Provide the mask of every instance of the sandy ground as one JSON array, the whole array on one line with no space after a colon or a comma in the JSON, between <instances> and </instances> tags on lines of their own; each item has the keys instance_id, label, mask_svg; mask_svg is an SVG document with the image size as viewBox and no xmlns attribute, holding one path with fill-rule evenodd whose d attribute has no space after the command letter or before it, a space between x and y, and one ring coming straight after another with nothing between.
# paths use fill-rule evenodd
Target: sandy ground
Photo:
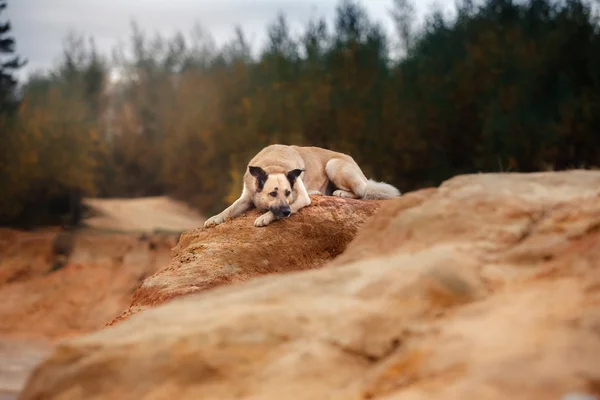
<instances>
[{"instance_id":1,"label":"sandy ground","mask_svg":"<svg viewBox=\"0 0 600 400\"><path fill-rule=\"evenodd\" d=\"M139 199L86 199L87 205L93 209L95 216L86 221L85 228L77 231L74 237L74 248L67 264L57 271L49 270L53 263L52 242L59 229L53 228L30 232L0 228L0 334L0 400L15 400L30 370L50 349L59 340L100 329L129 307L134 292L145 278L170 262L172 248L177 244L179 233L202 225L204 219L184 205L163 197Z\"/></svg>"}]
</instances>

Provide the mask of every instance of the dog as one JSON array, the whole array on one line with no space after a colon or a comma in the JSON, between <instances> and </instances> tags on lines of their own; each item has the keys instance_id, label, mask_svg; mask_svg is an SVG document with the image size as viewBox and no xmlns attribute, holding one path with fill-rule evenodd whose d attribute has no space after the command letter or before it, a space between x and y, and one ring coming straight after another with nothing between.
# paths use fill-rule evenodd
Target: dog
<instances>
[{"instance_id":1,"label":"dog","mask_svg":"<svg viewBox=\"0 0 600 400\"><path fill-rule=\"evenodd\" d=\"M206 220L204 227L208 228L222 223L228 219L232 219L254 207L265 212L254 221L254 226L263 227L278 219L287 218L312 203L309 195L320 194L354 199L377 200L390 199L401 195L400 191L392 185L367 179L358 165L351 156L322 148L275 144L266 147L253 157L248 164L243 179L243 189L240 197L235 202L220 213Z\"/></svg>"}]
</instances>

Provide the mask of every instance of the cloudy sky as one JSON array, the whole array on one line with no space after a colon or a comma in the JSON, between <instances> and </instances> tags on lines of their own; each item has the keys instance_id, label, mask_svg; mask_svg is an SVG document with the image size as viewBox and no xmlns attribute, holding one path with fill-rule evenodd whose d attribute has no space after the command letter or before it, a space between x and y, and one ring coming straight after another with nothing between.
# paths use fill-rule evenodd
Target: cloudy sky
<instances>
[{"instance_id":1,"label":"cloudy sky","mask_svg":"<svg viewBox=\"0 0 600 400\"><path fill-rule=\"evenodd\" d=\"M322 16L332 22L338 0L8 0L8 8L0 15L0 20L10 19L19 54L29 60L28 67L19 74L23 76L32 70L49 68L57 60L65 37L70 30L93 36L99 49L107 53L121 40L126 40L130 34L130 22L134 19L147 33L158 32L167 35L180 31L187 34L197 22L212 34L218 44L232 38L234 25L240 24L254 48L262 44L266 25L281 11L285 12L292 27L298 29L314 16ZM392 0L363 0L362 4L367 8L372 19L380 21L388 31L393 29L389 15ZM419 15L423 15L434 3L446 9L452 8L453 0L416 0Z\"/></svg>"}]
</instances>

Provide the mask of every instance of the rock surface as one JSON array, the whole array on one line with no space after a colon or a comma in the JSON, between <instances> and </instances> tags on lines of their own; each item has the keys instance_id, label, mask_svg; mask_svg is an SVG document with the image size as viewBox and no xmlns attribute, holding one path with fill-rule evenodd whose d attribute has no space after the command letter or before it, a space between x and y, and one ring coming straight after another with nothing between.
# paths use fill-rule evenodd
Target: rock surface
<instances>
[{"instance_id":1,"label":"rock surface","mask_svg":"<svg viewBox=\"0 0 600 400\"><path fill-rule=\"evenodd\" d=\"M257 278L240 285L220 287L152 308L110 328L63 343L34 372L20 398L24 400L42 399L345 399L413 400L418 399L558 399L572 392L600 396L600 172L573 171L560 173L518 174L483 174L457 177L444 183L439 189L420 191L386 203L364 227L345 253L327 268ZM194 241L182 240L178 254L193 253ZM181 294L176 276L185 276L187 269L183 265L170 281ZM266 228L285 236L285 224ZM220 247L211 257L223 257L226 248Z\"/></svg>"},{"instance_id":2,"label":"rock surface","mask_svg":"<svg viewBox=\"0 0 600 400\"><path fill-rule=\"evenodd\" d=\"M173 298L202 291L226 284L240 283L257 276L318 268L342 253L356 234L358 229L378 208L381 203L373 201L346 200L334 197L312 196L312 205L302 210L289 219L277 221L266 228L255 228L252 222L261 214L255 209L245 215L208 229L198 228L183 234L179 243L173 251L173 258L170 264L145 280L134 294L131 307L111 323L111 325L145 309L165 302Z\"/></svg>"}]
</instances>

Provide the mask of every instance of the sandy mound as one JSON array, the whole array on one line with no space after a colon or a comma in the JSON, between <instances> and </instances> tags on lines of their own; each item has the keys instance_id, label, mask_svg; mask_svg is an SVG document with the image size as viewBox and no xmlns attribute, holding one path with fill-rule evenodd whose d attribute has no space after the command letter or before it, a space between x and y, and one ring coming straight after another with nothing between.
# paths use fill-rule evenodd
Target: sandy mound
<instances>
[{"instance_id":1,"label":"sandy mound","mask_svg":"<svg viewBox=\"0 0 600 400\"><path fill-rule=\"evenodd\" d=\"M260 275L279 273L318 268L343 252L360 227L379 208L379 202L369 201L345 200L333 197L312 196L312 204L291 218L273 223L267 229L254 227L253 221L261 212L253 210L240 217L209 229L199 228L183 234L178 245L174 250L172 262L159 272L145 280L135 294L130 308L118 320L125 318L144 309L164 302L172 298L201 291L226 284L243 282Z\"/></svg>"},{"instance_id":2,"label":"sandy mound","mask_svg":"<svg viewBox=\"0 0 600 400\"><path fill-rule=\"evenodd\" d=\"M600 395L598 356L600 352L600 172L573 171L563 173L470 175L450 180L409 207L391 206L406 199L391 200L364 229L347 251L354 261L335 267L256 278L242 284L220 287L146 310L110 328L63 343L35 370L20 399L304 399L528 399L559 399L569 391ZM183 274L191 268L202 270L209 257L223 257L223 246L199 258L173 260ZM181 245L178 254L192 254L202 247L202 241L190 240ZM265 229L283 235L283 224Z\"/></svg>"}]
</instances>

